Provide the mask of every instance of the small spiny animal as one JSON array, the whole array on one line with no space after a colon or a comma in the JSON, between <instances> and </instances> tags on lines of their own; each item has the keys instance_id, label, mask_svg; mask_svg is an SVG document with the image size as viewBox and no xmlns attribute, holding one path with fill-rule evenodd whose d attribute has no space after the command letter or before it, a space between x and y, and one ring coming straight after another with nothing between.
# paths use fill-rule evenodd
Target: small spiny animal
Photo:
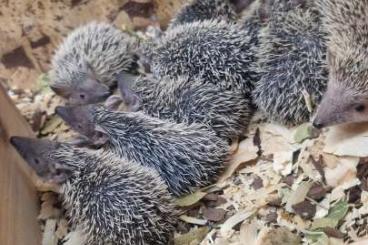
<instances>
[{"instance_id":1,"label":"small spiny animal","mask_svg":"<svg viewBox=\"0 0 368 245\"><path fill-rule=\"evenodd\" d=\"M253 107L250 99L245 98L239 91L231 91L225 90L210 83L205 83L198 79L188 79L188 77L180 77L174 81L167 78L157 79L151 76L141 77L131 82L130 86L127 85L129 79L124 76L118 78L118 82L121 93L123 103L128 111L135 111L139 110L151 116L172 121L178 123L192 124L193 123L200 123L215 131L220 138L230 141L235 140L242 136L246 130L253 114ZM112 99L108 98L107 104ZM110 102L116 105L117 102Z\"/></svg>"},{"instance_id":2,"label":"small spiny animal","mask_svg":"<svg viewBox=\"0 0 368 245\"><path fill-rule=\"evenodd\" d=\"M216 136L215 132L209 130L204 126L197 124L188 125L175 123L148 116L141 112L115 112L109 111L101 107L90 105L91 106L69 107L58 107L55 112L60 116L76 131L89 139L90 143L94 146L102 147L106 150L111 151L120 157L140 163L144 166L154 168L167 183L170 192L177 196L193 191L196 187L202 187L210 184L214 182L222 171L228 162L229 148L228 144Z\"/></svg>"},{"instance_id":3,"label":"small spiny animal","mask_svg":"<svg viewBox=\"0 0 368 245\"><path fill-rule=\"evenodd\" d=\"M209 82L215 84L223 89L235 91L239 91L246 97L250 96L254 81L253 73L250 69L253 58L252 40L247 31L243 30L240 25L217 20L205 20L179 25L166 31L162 37L147 44L144 49L144 54L150 65L153 73L156 77L163 77L167 76L171 79L176 79L181 76L189 76L189 78L198 78L205 82Z\"/></svg>"},{"instance_id":4,"label":"small spiny animal","mask_svg":"<svg viewBox=\"0 0 368 245\"><path fill-rule=\"evenodd\" d=\"M170 28L181 24L194 22L199 21L215 19L227 21L235 21L238 16L237 15L235 7L229 0L194 0L184 5L179 12L179 13L174 16L170 23Z\"/></svg>"},{"instance_id":5,"label":"small spiny animal","mask_svg":"<svg viewBox=\"0 0 368 245\"><path fill-rule=\"evenodd\" d=\"M321 0L318 2L323 18L323 23L328 33L328 59L329 77L327 90L319 107L313 123L315 127L321 128L337 124L353 122L364 122L368 121L368 22L368 0L351 0L347 1L341 0Z\"/></svg>"},{"instance_id":6,"label":"small spiny animal","mask_svg":"<svg viewBox=\"0 0 368 245\"><path fill-rule=\"evenodd\" d=\"M304 8L300 6L291 8L289 3L285 5L285 1L276 1L272 9L268 26L261 32L256 66L260 79L256 84L253 93L253 100L256 105L268 118L288 126L296 125L310 120L313 110L311 104L315 105L319 103L326 89L328 73L327 67L325 63L326 55L326 34L321 24L320 16L316 10L312 7Z\"/></svg>"},{"instance_id":7,"label":"small spiny animal","mask_svg":"<svg viewBox=\"0 0 368 245\"><path fill-rule=\"evenodd\" d=\"M110 94L110 90L116 85L115 76L122 71L129 72L134 72L137 66L136 62L137 58L135 52L137 48L137 44L136 40L109 24L92 22L76 29L68 35L56 52L52 60L52 69L50 73L50 87L59 95L67 99L72 104L87 104L100 102L107 98Z\"/></svg>"},{"instance_id":8,"label":"small spiny animal","mask_svg":"<svg viewBox=\"0 0 368 245\"><path fill-rule=\"evenodd\" d=\"M166 185L156 172L131 161L116 158L113 154L101 151L94 151L82 148L77 148L69 144L45 140L20 137L12 137L11 142L21 155L43 180L55 182L60 185L60 192L72 226L76 231L80 231L84 240L83 244L94 244L99 245L110 244L143 245L159 244L166 245L172 238L177 215L172 198L168 191Z\"/></svg>"}]
</instances>

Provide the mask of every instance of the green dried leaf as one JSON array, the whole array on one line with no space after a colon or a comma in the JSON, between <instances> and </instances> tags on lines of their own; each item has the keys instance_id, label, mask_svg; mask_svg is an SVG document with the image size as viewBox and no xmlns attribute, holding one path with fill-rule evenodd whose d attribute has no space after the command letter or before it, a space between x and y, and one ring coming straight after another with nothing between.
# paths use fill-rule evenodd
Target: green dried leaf
<instances>
[{"instance_id":1,"label":"green dried leaf","mask_svg":"<svg viewBox=\"0 0 368 245\"><path fill-rule=\"evenodd\" d=\"M301 125L296 129L296 131L294 135L294 139L296 143L301 143L305 141L307 139L311 139L317 137L317 134L315 129L310 123L306 123Z\"/></svg>"},{"instance_id":2,"label":"green dried leaf","mask_svg":"<svg viewBox=\"0 0 368 245\"><path fill-rule=\"evenodd\" d=\"M176 200L176 204L180 207L186 207L191 206L195 204L200 201L203 197L207 195L207 193L199 190L189 195L183 197Z\"/></svg>"},{"instance_id":3,"label":"green dried leaf","mask_svg":"<svg viewBox=\"0 0 368 245\"><path fill-rule=\"evenodd\" d=\"M316 232L307 232L305 236L308 242L308 244L319 245L329 245L329 240L327 235L323 232L318 231Z\"/></svg>"},{"instance_id":4,"label":"green dried leaf","mask_svg":"<svg viewBox=\"0 0 368 245\"><path fill-rule=\"evenodd\" d=\"M330 218L340 220L345 217L346 214L348 210L348 205L347 201L338 201L330 210L328 216Z\"/></svg>"},{"instance_id":5,"label":"green dried leaf","mask_svg":"<svg viewBox=\"0 0 368 245\"><path fill-rule=\"evenodd\" d=\"M62 125L63 121L61 118L56 115L53 115L45 124L43 128L42 128L40 133L43 135L46 135L50 133L55 131L55 129Z\"/></svg>"},{"instance_id":6,"label":"green dried leaf","mask_svg":"<svg viewBox=\"0 0 368 245\"><path fill-rule=\"evenodd\" d=\"M47 73L44 73L42 74L38 77L36 82L37 84L37 88L38 88L37 90L41 92L41 93L50 91L49 82L50 84L50 79Z\"/></svg>"},{"instance_id":7,"label":"green dried leaf","mask_svg":"<svg viewBox=\"0 0 368 245\"><path fill-rule=\"evenodd\" d=\"M189 231L188 233L176 236L174 239L174 244L177 245L188 245L199 244L206 236L209 231L209 228L207 227L199 227L201 228L196 228Z\"/></svg>"},{"instance_id":8,"label":"green dried leaf","mask_svg":"<svg viewBox=\"0 0 368 245\"><path fill-rule=\"evenodd\" d=\"M341 219L343 219L347 212L349 207L348 208L348 203L345 201L338 201L334 206L330 208L328 215L326 217L314 220L314 221L311 227L312 229L316 229L320 228L329 227L335 228L338 224Z\"/></svg>"}]
</instances>

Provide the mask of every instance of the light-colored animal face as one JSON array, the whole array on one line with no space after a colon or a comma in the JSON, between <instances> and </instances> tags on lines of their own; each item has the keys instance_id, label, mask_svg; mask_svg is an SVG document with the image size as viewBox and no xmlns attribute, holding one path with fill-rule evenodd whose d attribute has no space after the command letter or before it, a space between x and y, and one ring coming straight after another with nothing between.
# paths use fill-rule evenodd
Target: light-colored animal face
<instances>
[{"instance_id":1,"label":"light-colored animal face","mask_svg":"<svg viewBox=\"0 0 368 245\"><path fill-rule=\"evenodd\" d=\"M63 97L68 100L69 104L74 105L79 105L92 104L102 102L111 94L109 87L100 81L90 66L86 64L80 67L80 70L72 72L69 77L69 81L59 82L53 85L51 85L51 89L58 95Z\"/></svg>"},{"instance_id":2,"label":"light-colored animal face","mask_svg":"<svg viewBox=\"0 0 368 245\"><path fill-rule=\"evenodd\" d=\"M94 108L92 104L88 106L84 106L68 107L58 106L56 109L56 113L72 128L77 132L83 136L84 136L85 141L81 142L87 146L92 146L96 147L101 146L107 143L108 139L109 139L105 131L94 122L93 116L93 112Z\"/></svg>"},{"instance_id":3,"label":"light-colored animal face","mask_svg":"<svg viewBox=\"0 0 368 245\"><path fill-rule=\"evenodd\" d=\"M92 78L86 77L86 78L83 82L79 83L77 87L71 89L70 94L68 98L69 103L73 105L81 105L98 103L103 101L111 94L108 86L105 85Z\"/></svg>"},{"instance_id":4,"label":"light-colored animal face","mask_svg":"<svg viewBox=\"0 0 368 245\"><path fill-rule=\"evenodd\" d=\"M53 182L58 184L62 184L68 179L71 174L71 169L65 164L56 160L53 156L60 146L60 143L47 140L35 139L23 137L12 137L10 141L24 159L29 165L33 169L34 169L38 176L42 178L43 180Z\"/></svg>"},{"instance_id":5,"label":"light-colored animal face","mask_svg":"<svg viewBox=\"0 0 368 245\"><path fill-rule=\"evenodd\" d=\"M317 111L316 116L314 120L313 125L318 128L322 128L338 124L354 122L361 122L368 121L368 94L365 94L350 87L348 88L344 86L344 83L340 83L335 81L330 81L327 91Z\"/></svg>"}]
</instances>

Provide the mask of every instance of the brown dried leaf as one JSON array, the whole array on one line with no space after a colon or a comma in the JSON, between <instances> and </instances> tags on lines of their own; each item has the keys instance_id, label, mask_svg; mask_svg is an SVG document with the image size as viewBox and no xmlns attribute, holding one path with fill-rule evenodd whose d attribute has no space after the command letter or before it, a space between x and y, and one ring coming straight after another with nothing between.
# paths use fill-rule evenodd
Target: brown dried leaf
<instances>
[{"instance_id":1,"label":"brown dried leaf","mask_svg":"<svg viewBox=\"0 0 368 245\"><path fill-rule=\"evenodd\" d=\"M309 197L313 199L314 200L319 201L323 199L326 195L327 191L325 187L324 189L324 186L318 183L314 183L310 189L307 195Z\"/></svg>"},{"instance_id":2,"label":"brown dried leaf","mask_svg":"<svg viewBox=\"0 0 368 245\"><path fill-rule=\"evenodd\" d=\"M256 190L260 189L264 187L262 178L260 178L260 177L256 175L251 185L252 188Z\"/></svg>"},{"instance_id":3,"label":"brown dried leaf","mask_svg":"<svg viewBox=\"0 0 368 245\"><path fill-rule=\"evenodd\" d=\"M300 203L304 201L309 191L313 184L314 183L308 182L302 182L297 188L296 190L292 192L288 198L285 208L288 212L292 212L293 211L292 206Z\"/></svg>"},{"instance_id":4,"label":"brown dried leaf","mask_svg":"<svg viewBox=\"0 0 368 245\"><path fill-rule=\"evenodd\" d=\"M203 217L209 221L218 222L224 219L226 212L224 209L214 208L203 208Z\"/></svg>"},{"instance_id":5,"label":"brown dried leaf","mask_svg":"<svg viewBox=\"0 0 368 245\"><path fill-rule=\"evenodd\" d=\"M299 215L305 219L311 219L315 216L316 212L316 206L309 201L306 200L302 202L294 205L292 207L295 213Z\"/></svg>"}]
</instances>

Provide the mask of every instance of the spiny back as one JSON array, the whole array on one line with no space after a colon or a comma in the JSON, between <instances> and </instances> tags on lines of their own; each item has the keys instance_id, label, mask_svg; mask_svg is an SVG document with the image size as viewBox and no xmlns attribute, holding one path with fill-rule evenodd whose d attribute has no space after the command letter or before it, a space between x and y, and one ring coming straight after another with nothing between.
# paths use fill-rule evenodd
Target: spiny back
<instances>
[{"instance_id":1,"label":"spiny back","mask_svg":"<svg viewBox=\"0 0 368 245\"><path fill-rule=\"evenodd\" d=\"M331 81L340 82L343 87L347 88L351 88L359 93L363 93L368 92L368 74L367 70L368 66L368 0L351 0L347 1L341 0L320 0L318 2L323 16L324 24L328 33L328 47L330 54L329 62L331 74Z\"/></svg>"},{"instance_id":2,"label":"spiny back","mask_svg":"<svg viewBox=\"0 0 368 245\"><path fill-rule=\"evenodd\" d=\"M268 25L261 34L260 41L260 47L257 54L258 60L257 65L257 69L260 75L260 81L256 84L253 94L256 105L271 119L287 125L296 125L308 121L311 115L305 102L304 91L310 95L311 101L314 105L319 103L326 88L328 72L325 62L326 56L326 35L320 21L320 17L314 9L307 9L297 8L284 12L283 7L273 14Z\"/></svg>"},{"instance_id":3,"label":"spiny back","mask_svg":"<svg viewBox=\"0 0 368 245\"><path fill-rule=\"evenodd\" d=\"M151 60L151 65L153 73L158 77L168 76L173 79L183 75L185 76L196 77L215 84L225 89L232 90L240 90L243 94L248 95L253 85L254 79L249 67L253 60L252 41L247 32L242 29L240 25L230 24L222 21L206 20L208 21L197 22L180 25L166 32L164 36L152 45L147 55Z\"/></svg>"},{"instance_id":4,"label":"spiny back","mask_svg":"<svg viewBox=\"0 0 368 245\"><path fill-rule=\"evenodd\" d=\"M192 191L196 187L208 185L215 181L228 160L228 145L223 141L213 132L201 125L195 124L190 125L178 124L151 117L140 112L134 113L118 113L112 112L99 108L94 112L96 124L106 131L110 142L108 148L120 156L141 163L142 165L156 169L168 185L171 192L176 195L180 195Z\"/></svg>"},{"instance_id":5,"label":"spiny back","mask_svg":"<svg viewBox=\"0 0 368 245\"><path fill-rule=\"evenodd\" d=\"M367 53L368 33L368 0L351 0L347 1L343 0L320 0L319 2L324 19L324 23L328 32L329 32L330 36L329 44L334 46L340 53L349 52L353 52L353 54L357 55L361 52Z\"/></svg>"},{"instance_id":6,"label":"spiny back","mask_svg":"<svg viewBox=\"0 0 368 245\"><path fill-rule=\"evenodd\" d=\"M52 67L51 76L52 86L57 87L68 86L75 87L87 77L88 68L91 68L98 80L110 86L114 82L116 74L122 71L128 71L134 67L135 59L135 42L131 37L112 26L108 24L93 22L80 27L70 33L58 49L55 54L52 61Z\"/></svg>"},{"instance_id":7,"label":"spiny back","mask_svg":"<svg viewBox=\"0 0 368 245\"><path fill-rule=\"evenodd\" d=\"M171 120L178 123L187 123L185 124L199 123L204 124L215 131L221 138L229 140L242 136L249 124L253 111L250 98L246 98L239 92L226 90L209 83L204 83L198 79L190 79L187 77L183 77L173 80L166 78L158 79L148 77L138 79L131 88L137 93L141 100L141 110L154 117Z\"/></svg>"},{"instance_id":8,"label":"spiny back","mask_svg":"<svg viewBox=\"0 0 368 245\"><path fill-rule=\"evenodd\" d=\"M229 0L194 0L185 5L173 19L170 24L170 28L181 24L199 21L215 19L229 21L234 21L237 17L234 7Z\"/></svg>"},{"instance_id":9,"label":"spiny back","mask_svg":"<svg viewBox=\"0 0 368 245\"><path fill-rule=\"evenodd\" d=\"M110 153L99 151L94 152L84 149L66 147L54 153L56 160L67 162L74 167L73 173L68 182L62 186L64 202L69 212L68 214L73 224L83 231L86 235L86 244L134 244L138 245L153 244L167 244L173 231L175 222L175 215L172 198L167 191L167 187L157 173L138 164L117 158Z\"/></svg>"}]
</instances>

